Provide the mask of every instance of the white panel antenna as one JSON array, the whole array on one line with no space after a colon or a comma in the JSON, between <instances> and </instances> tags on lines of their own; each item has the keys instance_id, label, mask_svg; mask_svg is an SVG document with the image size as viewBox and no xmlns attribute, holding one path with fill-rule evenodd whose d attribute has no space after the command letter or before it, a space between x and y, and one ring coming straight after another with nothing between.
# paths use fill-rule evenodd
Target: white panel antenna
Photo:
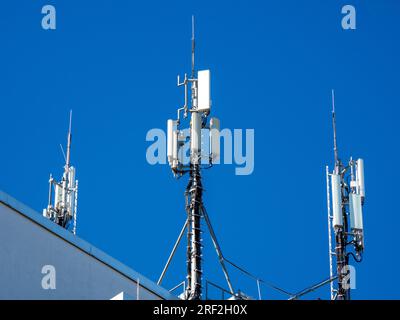
<instances>
[{"instance_id":1,"label":"white panel antenna","mask_svg":"<svg viewBox=\"0 0 400 320\"><path fill-rule=\"evenodd\" d=\"M171 166L174 170L175 169L177 168L179 163L178 159L178 150L179 146L178 142L179 134L178 130L174 130L172 134L172 162Z\"/></svg>"},{"instance_id":2,"label":"white panel antenna","mask_svg":"<svg viewBox=\"0 0 400 320\"><path fill-rule=\"evenodd\" d=\"M211 161L215 163L219 161L220 155L220 124L219 119L215 118L211 118L210 121L210 147Z\"/></svg>"},{"instance_id":3,"label":"white panel antenna","mask_svg":"<svg viewBox=\"0 0 400 320\"><path fill-rule=\"evenodd\" d=\"M342 207L341 186L341 182L340 175L334 174L331 175L332 201L333 221L333 225L335 228L344 226L343 225L343 218Z\"/></svg>"},{"instance_id":4,"label":"white panel antenna","mask_svg":"<svg viewBox=\"0 0 400 320\"><path fill-rule=\"evenodd\" d=\"M363 229L363 223L362 210L361 197L359 194L351 193L349 196L349 203L350 217L351 229L354 230L358 230L362 231Z\"/></svg>"},{"instance_id":5,"label":"white panel antenna","mask_svg":"<svg viewBox=\"0 0 400 320\"><path fill-rule=\"evenodd\" d=\"M361 197L362 201L364 201L365 195L365 191L364 172L364 160L360 158L360 159L357 160L356 167L357 167L356 176L357 185L358 193Z\"/></svg>"},{"instance_id":6,"label":"white panel antenna","mask_svg":"<svg viewBox=\"0 0 400 320\"><path fill-rule=\"evenodd\" d=\"M173 133L176 129L176 121L169 119L167 122L167 156L169 164L172 165L173 159L173 144L174 138Z\"/></svg>"},{"instance_id":7,"label":"white panel antenna","mask_svg":"<svg viewBox=\"0 0 400 320\"><path fill-rule=\"evenodd\" d=\"M198 104L197 109L198 111L202 111L209 112L211 106L210 93L210 70L201 70L203 71L198 71Z\"/></svg>"},{"instance_id":8,"label":"white panel antenna","mask_svg":"<svg viewBox=\"0 0 400 320\"><path fill-rule=\"evenodd\" d=\"M201 156L201 137L202 121L201 114L198 112L192 112L191 121L190 137L191 145L191 163L194 164L198 164L200 160Z\"/></svg>"}]
</instances>

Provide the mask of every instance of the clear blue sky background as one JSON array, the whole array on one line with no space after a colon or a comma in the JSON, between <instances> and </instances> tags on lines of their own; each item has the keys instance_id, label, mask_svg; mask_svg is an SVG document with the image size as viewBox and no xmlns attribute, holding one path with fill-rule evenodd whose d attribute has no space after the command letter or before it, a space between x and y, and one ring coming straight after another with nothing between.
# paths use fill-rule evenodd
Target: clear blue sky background
<instances>
[{"instance_id":1,"label":"clear blue sky background","mask_svg":"<svg viewBox=\"0 0 400 320\"><path fill-rule=\"evenodd\" d=\"M366 249L363 263L357 266L357 289L353 291L353 298L400 298L398 271L400 266L398 234L400 219L397 203L399 174L399 59L400 3L396 1L204 1L1 1L0 10L0 93L1 127L0 188L40 212L47 202L48 176L50 172L60 178L64 161L58 144L65 144L69 109L74 111L72 163L76 165L80 183L78 225L78 235L153 280L158 278L185 218L183 193L187 182L186 178L175 181L167 165L150 166L146 161L146 132L152 128L163 128L182 103L182 91L176 87L176 74L190 71L191 14L196 14L197 52L197 67L212 69L213 114L220 118L223 128L255 128L255 170L251 176L235 176L233 165L221 165L204 172L205 202L226 256L262 278L294 292L329 276L326 208L325 165L333 163L330 90L335 88L338 120L339 150L342 159L362 156L365 160L366 188L365 223ZM209 237L205 235L205 278L225 285ZM185 246L183 242L165 280L165 287L169 288L185 279ZM357 9L357 31L344 31L341 27L341 7L349 2ZM51 3L57 8L57 31L46 31L41 28L41 7ZM234 286L256 296L256 285L235 273ZM286 298L263 286L263 297L269 299ZM326 287L307 298L328 298L330 290Z\"/></svg>"}]
</instances>

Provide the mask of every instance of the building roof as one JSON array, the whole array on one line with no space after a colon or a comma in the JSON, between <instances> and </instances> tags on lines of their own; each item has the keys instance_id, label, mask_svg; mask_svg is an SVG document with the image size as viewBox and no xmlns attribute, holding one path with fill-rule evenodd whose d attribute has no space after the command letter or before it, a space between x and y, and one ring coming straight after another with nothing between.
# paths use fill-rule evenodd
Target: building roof
<instances>
[{"instance_id":1,"label":"building roof","mask_svg":"<svg viewBox=\"0 0 400 320\"><path fill-rule=\"evenodd\" d=\"M176 300L178 298L165 289L159 286L155 283L102 251L91 244L75 235L44 217L34 210L4 192L0 190L0 202L16 211L35 223L46 229L56 236L61 238L72 245L83 251L89 255L110 267L135 282L140 278L140 285L150 291L162 298L168 300Z\"/></svg>"}]
</instances>

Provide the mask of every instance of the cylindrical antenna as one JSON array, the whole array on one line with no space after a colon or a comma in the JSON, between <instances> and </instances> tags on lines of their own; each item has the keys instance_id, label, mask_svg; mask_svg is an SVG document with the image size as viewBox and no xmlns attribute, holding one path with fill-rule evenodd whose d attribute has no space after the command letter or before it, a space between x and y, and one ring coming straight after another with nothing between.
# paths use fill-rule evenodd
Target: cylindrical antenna
<instances>
[{"instance_id":1,"label":"cylindrical antenna","mask_svg":"<svg viewBox=\"0 0 400 320\"><path fill-rule=\"evenodd\" d=\"M332 88L332 116L333 130L334 148L335 165L335 169L338 169L339 163L338 152L337 143L336 126L335 107L335 98L334 91ZM338 173L337 171L336 173Z\"/></svg>"},{"instance_id":2,"label":"cylindrical antenna","mask_svg":"<svg viewBox=\"0 0 400 320\"><path fill-rule=\"evenodd\" d=\"M71 140L72 136L71 132L72 124L72 110L70 110L69 126L67 142L67 146L66 163L65 165L63 178L62 185L62 191L63 197L62 195L63 210L67 210L68 189L73 181L69 181L70 163L70 158ZM66 217L65 215L63 218L63 223L67 223Z\"/></svg>"},{"instance_id":3,"label":"cylindrical antenna","mask_svg":"<svg viewBox=\"0 0 400 320\"><path fill-rule=\"evenodd\" d=\"M193 14L192 16L192 51L192 67L191 78L193 79L195 75L195 19Z\"/></svg>"},{"instance_id":4,"label":"cylindrical antenna","mask_svg":"<svg viewBox=\"0 0 400 320\"><path fill-rule=\"evenodd\" d=\"M362 198L362 202L364 201L365 195L365 191L364 172L364 160L360 158L360 159L357 160L357 170L356 172L358 188L358 192Z\"/></svg>"},{"instance_id":5,"label":"cylindrical antenna","mask_svg":"<svg viewBox=\"0 0 400 320\"><path fill-rule=\"evenodd\" d=\"M48 199L48 205L47 209L49 209L51 205L52 194L53 182L52 174L50 174L49 183Z\"/></svg>"}]
</instances>

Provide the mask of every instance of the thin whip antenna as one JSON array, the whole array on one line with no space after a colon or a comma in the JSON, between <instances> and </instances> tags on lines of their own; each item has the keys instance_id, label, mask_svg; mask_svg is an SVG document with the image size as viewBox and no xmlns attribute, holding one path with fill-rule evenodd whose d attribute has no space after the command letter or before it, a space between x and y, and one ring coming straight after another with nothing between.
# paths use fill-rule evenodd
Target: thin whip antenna
<instances>
[{"instance_id":1,"label":"thin whip antenna","mask_svg":"<svg viewBox=\"0 0 400 320\"><path fill-rule=\"evenodd\" d=\"M191 78L193 79L195 75L195 19L193 14L192 16L192 51L192 67Z\"/></svg>"},{"instance_id":2,"label":"thin whip antenna","mask_svg":"<svg viewBox=\"0 0 400 320\"><path fill-rule=\"evenodd\" d=\"M68 137L67 146L66 163L65 171L66 169L67 171L70 166L70 156L71 146L72 132L71 134L72 126L72 110L70 110L69 125Z\"/></svg>"},{"instance_id":3,"label":"thin whip antenna","mask_svg":"<svg viewBox=\"0 0 400 320\"><path fill-rule=\"evenodd\" d=\"M333 130L334 148L335 166L336 167L340 166L339 165L339 161L337 143L336 124L335 105L335 98L334 91L332 88L332 118Z\"/></svg>"},{"instance_id":4,"label":"thin whip antenna","mask_svg":"<svg viewBox=\"0 0 400 320\"><path fill-rule=\"evenodd\" d=\"M69 133L71 133L72 129L72 110L70 110L70 114L69 125Z\"/></svg>"},{"instance_id":5,"label":"thin whip antenna","mask_svg":"<svg viewBox=\"0 0 400 320\"><path fill-rule=\"evenodd\" d=\"M62 144L60 144L60 148L63 156L64 158L65 163L66 161L66 157Z\"/></svg>"}]
</instances>

